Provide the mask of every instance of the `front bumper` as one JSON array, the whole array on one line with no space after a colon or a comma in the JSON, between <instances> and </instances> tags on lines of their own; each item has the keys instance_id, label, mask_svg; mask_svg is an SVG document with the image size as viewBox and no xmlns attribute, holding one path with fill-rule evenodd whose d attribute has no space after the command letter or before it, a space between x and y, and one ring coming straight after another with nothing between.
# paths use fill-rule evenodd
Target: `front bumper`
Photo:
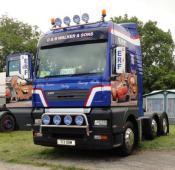
<instances>
[{"instance_id":1,"label":"front bumper","mask_svg":"<svg viewBox=\"0 0 175 170\"><path fill-rule=\"evenodd\" d=\"M44 127L46 126L39 126L33 127L34 133L33 137L34 141L34 143L38 145L49 146L57 147L57 146L61 147L63 145L58 145L57 142L58 139L69 140L74 140L75 142L75 146L67 146L66 144L66 147L71 147L87 149L111 149L120 146L123 142L123 127L122 125L118 126L121 119L120 118L119 114L117 114L113 115L110 109L98 108L96 109L92 109L90 113L86 114L87 120L85 124L84 123L84 128L80 127L75 127L74 125L70 126L66 126L60 125L56 127L56 126L51 125ZM96 120L107 120L107 125L105 126L98 126L93 122ZM63 114L59 114L64 117L64 112ZM73 112L72 116L76 115ZM54 114L56 113L52 113L52 115Z\"/></svg>"},{"instance_id":2,"label":"front bumper","mask_svg":"<svg viewBox=\"0 0 175 170\"><path fill-rule=\"evenodd\" d=\"M111 149L116 147L121 146L123 139L123 135L121 134L114 135L110 134L93 134L93 133L89 135L91 136L84 136L78 137L78 134L77 137L67 137L69 136L64 137L61 135L57 135L57 137L49 136L34 136L33 140L36 145L50 146L55 147L64 147L64 146L68 147L72 147L84 149ZM57 141L58 139L71 140L75 140L75 146L59 145L58 146ZM107 140L104 140L94 139L94 136L101 136L99 135L107 136Z\"/></svg>"}]
</instances>

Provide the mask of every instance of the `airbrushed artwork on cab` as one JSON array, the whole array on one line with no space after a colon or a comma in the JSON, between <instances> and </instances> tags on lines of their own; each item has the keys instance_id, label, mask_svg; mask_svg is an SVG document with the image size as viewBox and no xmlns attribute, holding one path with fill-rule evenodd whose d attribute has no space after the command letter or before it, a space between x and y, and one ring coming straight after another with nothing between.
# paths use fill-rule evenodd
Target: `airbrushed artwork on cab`
<instances>
[{"instance_id":1,"label":"airbrushed artwork on cab","mask_svg":"<svg viewBox=\"0 0 175 170\"><path fill-rule=\"evenodd\" d=\"M137 98L138 94L137 83L137 78L136 74L130 73L119 73L115 80L111 81L111 83L112 103L111 101L112 106L118 106L133 105L137 105Z\"/></svg>"}]
</instances>

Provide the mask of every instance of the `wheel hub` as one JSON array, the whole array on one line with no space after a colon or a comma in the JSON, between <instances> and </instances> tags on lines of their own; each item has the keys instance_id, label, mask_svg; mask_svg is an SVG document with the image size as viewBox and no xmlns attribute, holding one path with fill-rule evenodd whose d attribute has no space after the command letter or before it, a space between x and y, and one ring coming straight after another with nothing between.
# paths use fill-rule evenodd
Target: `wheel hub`
<instances>
[{"instance_id":1,"label":"wheel hub","mask_svg":"<svg viewBox=\"0 0 175 170\"><path fill-rule=\"evenodd\" d=\"M134 143L134 133L132 129L131 128L127 128L125 134L125 143L128 149L131 149L133 147Z\"/></svg>"},{"instance_id":2,"label":"wheel hub","mask_svg":"<svg viewBox=\"0 0 175 170\"><path fill-rule=\"evenodd\" d=\"M156 136L157 134L157 129L158 129L156 120L154 119L152 119L151 127L152 129L153 135Z\"/></svg>"},{"instance_id":3,"label":"wheel hub","mask_svg":"<svg viewBox=\"0 0 175 170\"><path fill-rule=\"evenodd\" d=\"M166 118L163 118L163 132L166 134L168 130L167 123L167 122Z\"/></svg>"}]
</instances>

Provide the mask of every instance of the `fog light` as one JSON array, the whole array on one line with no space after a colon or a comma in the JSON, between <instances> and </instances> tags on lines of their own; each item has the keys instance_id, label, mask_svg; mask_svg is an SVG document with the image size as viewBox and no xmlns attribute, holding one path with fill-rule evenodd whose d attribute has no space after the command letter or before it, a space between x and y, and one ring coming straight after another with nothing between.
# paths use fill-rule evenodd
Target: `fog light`
<instances>
[{"instance_id":1,"label":"fog light","mask_svg":"<svg viewBox=\"0 0 175 170\"><path fill-rule=\"evenodd\" d=\"M64 118L64 122L66 125L70 125L72 122L72 117L70 115L66 115Z\"/></svg>"},{"instance_id":2,"label":"fog light","mask_svg":"<svg viewBox=\"0 0 175 170\"><path fill-rule=\"evenodd\" d=\"M95 126L107 126L107 120L95 120L94 123Z\"/></svg>"},{"instance_id":3,"label":"fog light","mask_svg":"<svg viewBox=\"0 0 175 170\"><path fill-rule=\"evenodd\" d=\"M75 121L76 125L81 126L83 124L84 120L83 116L79 115L75 117Z\"/></svg>"},{"instance_id":4,"label":"fog light","mask_svg":"<svg viewBox=\"0 0 175 170\"><path fill-rule=\"evenodd\" d=\"M94 139L97 140L105 141L108 140L108 136L106 135L94 135Z\"/></svg>"},{"instance_id":5,"label":"fog light","mask_svg":"<svg viewBox=\"0 0 175 170\"><path fill-rule=\"evenodd\" d=\"M42 118L42 122L44 125L48 125L50 122L50 116L48 115L43 115Z\"/></svg>"},{"instance_id":6,"label":"fog light","mask_svg":"<svg viewBox=\"0 0 175 170\"><path fill-rule=\"evenodd\" d=\"M59 125L61 122L61 117L59 115L55 115L53 118L53 122L55 125Z\"/></svg>"},{"instance_id":7,"label":"fog light","mask_svg":"<svg viewBox=\"0 0 175 170\"><path fill-rule=\"evenodd\" d=\"M33 130L33 137L42 137L43 136L42 133L38 132L34 132Z\"/></svg>"}]
</instances>

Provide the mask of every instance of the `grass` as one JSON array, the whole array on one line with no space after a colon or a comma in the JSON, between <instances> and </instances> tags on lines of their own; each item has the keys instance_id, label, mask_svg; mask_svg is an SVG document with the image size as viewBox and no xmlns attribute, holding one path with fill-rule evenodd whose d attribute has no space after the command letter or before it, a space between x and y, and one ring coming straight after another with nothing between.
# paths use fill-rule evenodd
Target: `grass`
<instances>
[{"instance_id":1,"label":"grass","mask_svg":"<svg viewBox=\"0 0 175 170\"><path fill-rule=\"evenodd\" d=\"M13 163L27 164L31 164L35 166L46 167L50 168L52 170L85 170L82 168L78 168L74 166L65 166L59 163L55 164L51 162L52 160L56 159L61 161L62 157L59 157L59 156L56 149L47 147L38 146L33 144L32 137L32 133L29 131L15 131L17 132L4 133L0 133L0 160Z\"/></svg>"},{"instance_id":2,"label":"grass","mask_svg":"<svg viewBox=\"0 0 175 170\"><path fill-rule=\"evenodd\" d=\"M0 133L0 160L1 160L13 163L27 164L31 164L37 166L47 167L51 169L52 170L84 170L83 168L79 168L76 163L72 164L70 165L72 166L65 166L66 164L65 158L71 159L73 163L74 161L74 156L77 154L76 151L70 152L70 153L65 150L58 150L53 148L38 146L33 144L32 137L32 133L29 131L15 131L17 132L5 133ZM173 126L170 126L170 132L168 136L161 136L151 141L142 141L139 147L139 150L175 150L175 125L171 125ZM81 158L81 153L80 156L80 160Z\"/></svg>"},{"instance_id":3,"label":"grass","mask_svg":"<svg viewBox=\"0 0 175 170\"><path fill-rule=\"evenodd\" d=\"M170 128L170 134L169 132L168 136L162 136L158 137L153 140L148 140L141 142L140 146L139 148L143 150L172 150L174 149L175 151L175 125L171 125Z\"/></svg>"}]
</instances>

